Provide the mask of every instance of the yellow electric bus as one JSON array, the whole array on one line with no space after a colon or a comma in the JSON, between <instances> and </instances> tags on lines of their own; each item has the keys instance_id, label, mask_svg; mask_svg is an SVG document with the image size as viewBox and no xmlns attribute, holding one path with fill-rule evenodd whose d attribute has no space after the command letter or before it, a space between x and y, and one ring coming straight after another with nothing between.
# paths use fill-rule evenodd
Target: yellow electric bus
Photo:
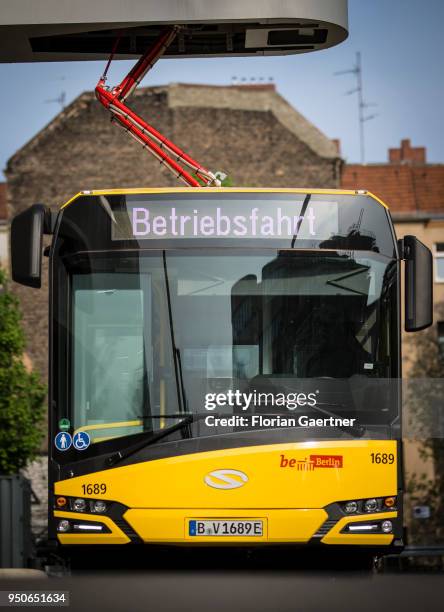
<instances>
[{"instance_id":1,"label":"yellow electric bus","mask_svg":"<svg viewBox=\"0 0 444 612\"><path fill-rule=\"evenodd\" d=\"M397 241L387 206L366 191L279 189L182 188L91 191L78 193L56 213L38 204L17 215L12 222L12 275L17 282L35 287L41 286L42 234L53 234L48 248L50 325L49 360L49 537L61 550L88 546L149 544L250 546L282 544L375 552L401 550L403 544L401 414L401 262L405 259L405 330L416 331L432 324L431 252L412 235Z\"/></svg>"}]
</instances>

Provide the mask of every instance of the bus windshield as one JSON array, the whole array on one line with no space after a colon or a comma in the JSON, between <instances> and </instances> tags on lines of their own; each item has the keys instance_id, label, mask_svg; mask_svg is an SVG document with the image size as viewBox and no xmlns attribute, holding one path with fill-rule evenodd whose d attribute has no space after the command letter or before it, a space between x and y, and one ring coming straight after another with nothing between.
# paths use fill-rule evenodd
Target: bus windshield
<instances>
[{"instance_id":1,"label":"bus windshield","mask_svg":"<svg viewBox=\"0 0 444 612\"><path fill-rule=\"evenodd\" d=\"M389 383L398 376L397 324L397 261L372 251L248 249L155 249L109 251L68 256L65 263L70 280L70 321L69 401L74 429L88 431L93 442L159 430L180 421L182 412L213 415L212 422L200 417L188 428L190 437L220 435L240 431L240 421L222 421L231 425L220 425L222 417L264 415L269 419L256 424L249 418L246 429L265 428L275 414L319 419L320 413L354 419L361 426L389 426L397 417Z\"/></svg>"}]
</instances>

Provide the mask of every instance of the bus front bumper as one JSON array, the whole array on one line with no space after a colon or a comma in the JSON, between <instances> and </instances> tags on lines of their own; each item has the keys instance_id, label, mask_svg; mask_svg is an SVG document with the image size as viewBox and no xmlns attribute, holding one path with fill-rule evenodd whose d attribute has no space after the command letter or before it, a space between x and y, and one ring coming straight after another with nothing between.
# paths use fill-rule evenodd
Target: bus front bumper
<instances>
[{"instance_id":1,"label":"bus front bumper","mask_svg":"<svg viewBox=\"0 0 444 612\"><path fill-rule=\"evenodd\" d=\"M63 521L68 522L68 530L62 533L58 531L57 536L59 543L63 545L128 544L132 542L158 544L213 545L301 544L352 545L375 547L390 546L401 530L397 511L345 516L335 519L330 518L324 509L260 509L256 510L198 509L155 509L133 508L126 510L121 518L92 514L58 511L54 512L56 527ZM255 534L253 529L248 535L230 535L229 527L239 522L259 527ZM203 534L193 526L197 525L218 525L218 534L214 536L214 528ZM392 525L392 531L384 534L383 523L387 529L388 523Z\"/></svg>"}]
</instances>

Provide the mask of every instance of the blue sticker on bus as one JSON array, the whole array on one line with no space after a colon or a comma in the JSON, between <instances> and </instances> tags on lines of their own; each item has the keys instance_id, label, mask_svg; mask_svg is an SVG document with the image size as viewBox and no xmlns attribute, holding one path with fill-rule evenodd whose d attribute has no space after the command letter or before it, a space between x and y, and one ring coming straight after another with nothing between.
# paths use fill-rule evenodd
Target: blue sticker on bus
<instances>
[{"instance_id":1,"label":"blue sticker on bus","mask_svg":"<svg viewBox=\"0 0 444 612\"><path fill-rule=\"evenodd\" d=\"M54 443L56 448L60 451L65 451L69 449L71 447L72 443L72 439L70 434L66 432L60 432L55 436Z\"/></svg>"},{"instance_id":2,"label":"blue sticker on bus","mask_svg":"<svg viewBox=\"0 0 444 612\"><path fill-rule=\"evenodd\" d=\"M73 445L75 449L80 451L85 450L89 447L90 443L90 438L89 434L83 431L78 431L74 436L73 441Z\"/></svg>"},{"instance_id":3,"label":"blue sticker on bus","mask_svg":"<svg viewBox=\"0 0 444 612\"><path fill-rule=\"evenodd\" d=\"M197 521L193 520L189 521L189 535L192 536L196 536L197 534Z\"/></svg>"}]
</instances>

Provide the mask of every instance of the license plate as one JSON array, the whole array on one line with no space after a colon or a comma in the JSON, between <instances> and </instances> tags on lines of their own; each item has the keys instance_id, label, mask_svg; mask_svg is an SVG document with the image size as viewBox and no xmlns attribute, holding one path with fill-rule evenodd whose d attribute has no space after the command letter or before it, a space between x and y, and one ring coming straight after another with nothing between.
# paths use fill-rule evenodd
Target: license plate
<instances>
[{"instance_id":1,"label":"license plate","mask_svg":"<svg viewBox=\"0 0 444 612\"><path fill-rule=\"evenodd\" d=\"M241 537L259 537L263 536L263 520L189 520L189 536L226 537L234 536Z\"/></svg>"}]
</instances>

